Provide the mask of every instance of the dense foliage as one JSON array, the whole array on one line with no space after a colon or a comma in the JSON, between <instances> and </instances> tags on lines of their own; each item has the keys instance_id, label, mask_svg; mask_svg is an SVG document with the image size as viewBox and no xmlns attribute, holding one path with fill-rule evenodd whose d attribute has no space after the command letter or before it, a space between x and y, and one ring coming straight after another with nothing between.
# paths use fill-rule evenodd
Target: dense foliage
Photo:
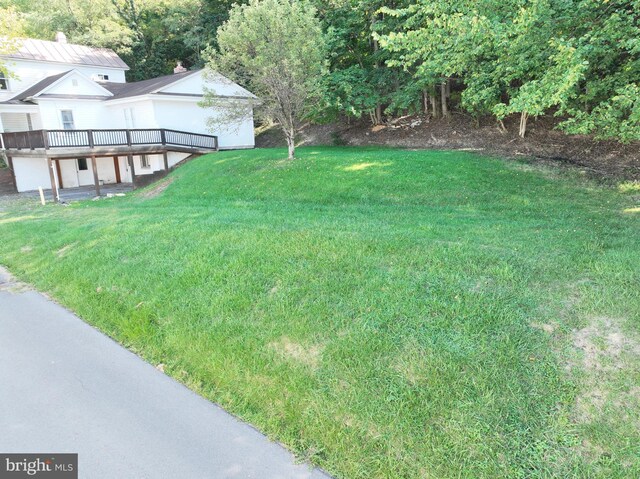
<instances>
[{"instance_id":1,"label":"dense foliage","mask_svg":"<svg viewBox=\"0 0 640 479\"><path fill-rule=\"evenodd\" d=\"M12 52L17 46L14 40L22 34L23 23L21 18L14 8L11 7L5 8L0 7L0 31L2 34L0 37L0 54L6 54ZM0 58L0 70L4 75L3 63Z\"/></svg>"},{"instance_id":2,"label":"dense foliage","mask_svg":"<svg viewBox=\"0 0 640 479\"><path fill-rule=\"evenodd\" d=\"M318 99L325 66L325 53L324 36L314 8L307 1L273 0L250 0L249 4L233 6L229 19L218 31L218 49L211 52L207 66L211 74L221 73L241 84L247 85L261 100L260 114L277 121L287 141L289 159L293 159L295 154L295 134L301 123L314 111ZM241 100L232 105L228 97L222 98L214 92L207 92L205 105L216 106L222 104L228 108L219 109L228 112L232 120L247 115L246 102Z\"/></svg>"},{"instance_id":3,"label":"dense foliage","mask_svg":"<svg viewBox=\"0 0 640 479\"><path fill-rule=\"evenodd\" d=\"M25 30L26 35L33 38L53 39L57 31L63 31L70 42L114 49L127 63L131 68L128 76L129 80L140 80L170 73L178 60L188 67L201 67L204 63L201 54L207 46L215 44L216 29L226 20L231 5L239 2L231 0L45 0L38 2L27 0L0 0L0 7L11 6L21 13L26 25Z\"/></svg>"},{"instance_id":4,"label":"dense foliage","mask_svg":"<svg viewBox=\"0 0 640 479\"><path fill-rule=\"evenodd\" d=\"M569 132L628 141L640 139L640 0L313 0L329 49L329 72L323 79L325 90L316 112L319 118L369 118L374 125L393 115L419 112L446 117L456 110L469 113L477 118L491 117L500 123L507 115L520 115L520 135L525 136L528 118L544 115L558 115L560 127ZM217 46L217 30L227 19L232 5L234 0L45 0L39 3L26 0L0 0L0 8L11 6L23 17L27 35L52 39L56 30L64 30L70 40L113 48L131 65L130 79L142 79L170 72L177 59L189 67L202 67L205 48Z\"/></svg>"}]
</instances>

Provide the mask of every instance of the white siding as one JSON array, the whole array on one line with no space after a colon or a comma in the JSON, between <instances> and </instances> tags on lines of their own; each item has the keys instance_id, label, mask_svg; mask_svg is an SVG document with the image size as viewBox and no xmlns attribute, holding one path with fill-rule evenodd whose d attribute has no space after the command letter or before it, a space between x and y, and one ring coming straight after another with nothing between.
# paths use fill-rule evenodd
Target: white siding
<instances>
[{"instance_id":1,"label":"white siding","mask_svg":"<svg viewBox=\"0 0 640 479\"><path fill-rule=\"evenodd\" d=\"M107 112L103 101L99 100L83 100L61 99L39 99L39 105L41 113L42 125L47 129L63 129L62 120L60 112L63 110L71 110L73 113L74 125L76 129L94 129L118 127L122 128L122 126L113 126L112 120Z\"/></svg>"},{"instance_id":2,"label":"white siding","mask_svg":"<svg viewBox=\"0 0 640 479\"><path fill-rule=\"evenodd\" d=\"M153 97L154 109L156 122L159 127L205 134L217 135L220 149L245 148L250 148L255 146L253 118L252 112L248 111L246 118L235 124L223 124L222 120L216 125L215 118L220 116L220 111L212 108L204 109L197 104L203 98L186 96L164 97L158 96ZM178 95L202 95L205 87L214 91L216 95L248 97L254 95L230 80L220 75L205 80L202 71L185 78L161 90L162 93L174 93ZM215 119L213 125L210 129L207 124L209 118Z\"/></svg>"},{"instance_id":3,"label":"white siding","mask_svg":"<svg viewBox=\"0 0 640 479\"><path fill-rule=\"evenodd\" d=\"M127 123L126 119L128 115L125 110L130 109L132 116L132 124L131 128L158 128L154 114L153 103L149 100L140 100L132 99L132 101L121 103L112 104L109 102L104 102L105 108L105 114L106 120L112 125L108 128L127 128Z\"/></svg>"},{"instance_id":4,"label":"white siding","mask_svg":"<svg viewBox=\"0 0 640 479\"><path fill-rule=\"evenodd\" d=\"M118 162L120 171L121 181L123 183L131 183L131 175L130 171L127 157L119 157Z\"/></svg>"},{"instance_id":5,"label":"white siding","mask_svg":"<svg viewBox=\"0 0 640 479\"><path fill-rule=\"evenodd\" d=\"M14 157L13 160L14 170L16 178L17 188L19 192L36 190L40 186L46 189L51 189L51 183L46 158Z\"/></svg>"},{"instance_id":6,"label":"white siding","mask_svg":"<svg viewBox=\"0 0 640 479\"><path fill-rule=\"evenodd\" d=\"M66 159L64 160L59 160L61 176L59 179L59 184L61 182L63 188L70 188L79 186L79 180L77 168L77 164L76 160Z\"/></svg>"},{"instance_id":7,"label":"white siding","mask_svg":"<svg viewBox=\"0 0 640 479\"><path fill-rule=\"evenodd\" d=\"M146 155L148 159L149 163L149 168L142 168L142 160L141 156L134 156L134 164L135 172L136 176L152 174L156 171L164 170L164 161L162 155Z\"/></svg>"},{"instance_id":8,"label":"white siding","mask_svg":"<svg viewBox=\"0 0 640 479\"><path fill-rule=\"evenodd\" d=\"M69 64L11 59L5 62L5 68L13 75L9 80L9 91L0 91L0 101L4 101L12 97L43 79L47 77L72 70L76 70L88 77L91 78L99 74L108 74L110 82L125 83L125 70L119 69L95 66L85 66Z\"/></svg>"},{"instance_id":9,"label":"white siding","mask_svg":"<svg viewBox=\"0 0 640 479\"><path fill-rule=\"evenodd\" d=\"M45 94L81 95L105 96L105 97L109 96L109 92L106 91L96 83L79 74L72 73L47 88Z\"/></svg>"},{"instance_id":10,"label":"white siding","mask_svg":"<svg viewBox=\"0 0 640 479\"><path fill-rule=\"evenodd\" d=\"M215 77L209 78L205 81L202 70L166 87L159 91L166 93L192 94L203 95L205 84L208 89L214 91L216 95L225 96L236 96L245 97L252 96L250 92L223 76L221 75L215 75Z\"/></svg>"},{"instance_id":11,"label":"white siding","mask_svg":"<svg viewBox=\"0 0 640 479\"><path fill-rule=\"evenodd\" d=\"M116 175L114 161L112 157L102 157L96 159L96 163L98 172L98 179L104 184L116 184ZM93 185L93 182L89 183Z\"/></svg>"},{"instance_id":12,"label":"white siding","mask_svg":"<svg viewBox=\"0 0 640 479\"><path fill-rule=\"evenodd\" d=\"M191 155L186 153L172 152L168 152L168 163L169 167L173 167L174 166L181 161Z\"/></svg>"},{"instance_id":13,"label":"white siding","mask_svg":"<svg viewBox=\"0 0 640 479\"><path fill-rule=\"evenodd\" d=\"M8 132L21 131L29 131L29 124L28 115L30 115L31 123L31 129L35 130L42 129L42 125L40 115L36 113L0 113L0 132L4 131Z\"/></svg>"},{"instance_id":14,"label":"white siding","mask_svg":"<svg viewBox=\"0 0 640 479\"><path fill-rule=\"evenodd\" d=\"M29 131L28 124L27 115L22 113L2 113L2 121L3 127L5 132L24 131Z\"/></svg>"},{"instance_id":15,"label":"white siding","mask_svg":"<svg viewBox=\"0 0 640 479\"><path fill-rule=\"evenodd\" d=\"M219 145L220 149L251 148L255 146L253 116L249 113L246 119L235 125L221 124L208 129L207 122L209 117L216 118L216 110L203 108L198 105L199 99L174 99L158 97L153 99L155 117L158 127L218 136Z\"/></svg>"}]
</instances>

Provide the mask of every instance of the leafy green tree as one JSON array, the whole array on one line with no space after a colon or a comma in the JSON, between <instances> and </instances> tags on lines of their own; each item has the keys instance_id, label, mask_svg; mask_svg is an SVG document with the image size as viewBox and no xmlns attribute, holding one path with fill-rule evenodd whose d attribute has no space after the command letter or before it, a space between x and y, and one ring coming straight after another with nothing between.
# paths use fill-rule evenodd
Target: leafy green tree
<instances>
[{"instance_id":1,"label":"leafy green tree","mask_svg":"<svg viewBox=\"0 0 640 479\"><path fill-rule=\"evenodd\" d=\"M19 13L12 7L0 7L0 32L2 32L2 36L0 36L0 55L5 55L10 53L17 48L16 39L22 36L24 23ZM3 67L0 59L0 69Z\"/></svg>"},{"instance_id":2,"label":"leafy green tree","mask_svg":"<svg viewBox=\"0 0 640 479\"><path fill-rule=\"evenodd\" d=\"M12 7L8 7L4 8L0 6L0 32L2 32L2 36L0 36L0 55L6 55L11 53L17 49L18 47L16 40L23 35L23 29L24 23L20 14ZM5 67L5 63L0 57L0 73L5 77L12 75L10 69Z\"/></svg>"},{"instance_id":3,"label":"leafy green tree","mask_svg":"<svg viewBox=\"0 0 640 479\"><path fill-rule=\"evenodd\" d=\"M211 52L207 67L209 73L219 72L237 82L246 86L260 98L261 104L258 112L263 116L277 121L281 128L287 141L290 160L295 157L295 134L303 121L309 118L321 97L322 79L325 72L326 54L325 41L315 8L305 1L275 0L252 0L246 5L235 5L230 12L229 18L218 31L218 49ZM228 99L217 96L215 91L206 92L205 106L222 106L234 116L240 118L247 113L246 103L230 104Z\"/></svg>"},{"instance_id":4,"label":"leafy green tree","mask_svg":"<svg viewBox=\"0 0 640 479\"><path fill-rule=\"evenodd\" d=\"M129 80L139 80L170 73L178 60L182 60L187 67L202 66L201 52L206 48L208 36L203 34L202 20L204 13L203 1L198 0L45 0L38 2L23 0L10 0L25 19L25 34L31 38L53 39L57 31L64 31L70 42L114 49L130 66Z\"/></svg>"},{"instance_id":5,"label":"leafy green tree","mask_svg":"<svg viewBox=\"0 0 640 479\"><path fill-rule=\"evenodd\" d=\"M368 116L374 125L382 122L383 111L391 112L412 107L416 97L407 102L404 89L411 80L411 76L399 68L390 67L386 62L390 57L390 53L380 48L377 38L372 34L389 30L396 20L381 13L379 9L386 5L400 6L401 1L359 0L331 0L316 2L327 40L329 53L329 74L326 78L327 84L323 101L325 112L334 117L340 115L357 118Z\"/></svg>"},{"instance_id":6,"label":"leafy green tree","mask_svg":"<svg viewBox=\"0 0 640 479\"><path fill-rule=\"evenodd\" d=\"M582 80L579 85L579 95L558 113L568 118L559 126L569 133L592 134L601 139L616 139L624 142L640 140L640 102L638 94L640 87L640 0L613 0L605 2L594 0L581 0L576 2L571 14L565 22L565 32L572 32L572 39L576 49L586 65Z\"/></svg>"}]
</instances>

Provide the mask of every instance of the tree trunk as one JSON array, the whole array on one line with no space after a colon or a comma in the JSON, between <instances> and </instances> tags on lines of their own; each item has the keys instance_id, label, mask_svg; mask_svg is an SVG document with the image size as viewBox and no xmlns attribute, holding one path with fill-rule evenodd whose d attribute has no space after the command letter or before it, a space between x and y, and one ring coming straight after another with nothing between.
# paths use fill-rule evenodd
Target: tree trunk
<instances>
[{"instance_id":1,"label":"tree trunk","mask_svg":"<svg viewBox=\"0 0 640 479\"><path fill-rule=\"evenodd\" d=\"M519 131L519 137L524 138L526 133L527 121L529 115L526 111L522 111L521 114L520 124Z\"/></svg>"},{"instance_id":2,"label":"tree trunk","mask_svg":"<svg viewBox=\"0 0 640 479\"><path fill-rule=\"evenodd\" d=\"M374 125L378 125L382 123L382 109L381 105L377 105L375 109L374 118L375 116L375 121Z\"/></svg>"},{"instance_id":3,"label":"tree trunk","mask_svg":"<svg viewBox=\"0 0 640 479\"><path fill-rule=\"evenodd\" d=\"M442 115L446 118L450 116L447 103L447 86L448 80L445 80L445 81L441 83L441 97Z\"/></svg>"},{"instance_id":4,"label":"tree trunk","mask_svg":"<svg viewBox=\"0 0 640 479\"><path fill-rule=\"evenodd\" d=\"M423 110L425 115L428 115L429 113L429 95L427 90L424 90L422 94L423 98Z\"/></svg>"},{"instance_id":5,"label":"tree trunk","mask_svg":"<svg viewBox=\"0 0 640 479\"><path fill-rule=\"evenodd\" d=\"M439 113L437 98L435 94L433 94L429 96L431 101L432 113L434 118L438 118L440 116Z\"/></svg>"},{"instance_id":6,"label":"tree trunk","mask_svg":"<svg viewBox=\"0 0 640 479\"><path fill-rule=\"evenodd\" d=\"M374 125L378 125L382 123L382 107L379 103L375 109ZM378 52L379 48L379 42L374 38L372 38L372 47L374 55ZM374 32L376 21L377 23L377 12L372 18L370 26L370 29L372 33ZM376 59L374 66L375 69L380 68L380 62Z\"/></svg>"},{"instance_id":7,"label":"tree trunk","mask_svg":"<svg viewBox=\"0 0 640 479\"><path fill-rule=\"evenodd\" d=\"M291 128L289 129L285 129L285 135L287 143L288 149L288 159L292 161L295 157L295 129Z\"/></svg>"},{"instance_id":8,"label":"tree trunk","mask_svg":"<svg viewBox=\"0 0 640 479\"><path fill-rule=\"evenodd\" d=\"M293 139L289 139L287 140L288 148L288 158L289 160L293 160L295 157L295 143Z\"/></svg>"}]
</instances>

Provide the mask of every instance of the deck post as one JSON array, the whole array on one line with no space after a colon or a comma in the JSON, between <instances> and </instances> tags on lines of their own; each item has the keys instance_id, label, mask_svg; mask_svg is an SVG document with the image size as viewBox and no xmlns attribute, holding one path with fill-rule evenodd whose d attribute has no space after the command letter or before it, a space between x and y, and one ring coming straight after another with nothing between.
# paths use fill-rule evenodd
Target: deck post
<instances>
[{"instance_id":1,"label":"deck post","mask_svg":"<svg viewBox=\"0 0 640 479\"><path fill-rule=\"evenodd\" d=\"M116 178L116 184L120 184L121 182L121 177L119 163L119 157L117 156L113 156L114 166Z\"/></svg>"},{"instance_id":2,"label":"deck post","mask_svg":"<svg viewBox=\"0 0 640 479\"><path fill-rule=\"evenodd\" d=\"M58 192L55 176L54 169L55 167L53 161L50 157L46 157L50 178L52 195L54 203L59 201Z\"/></svg>"},{"instance_id":3,"label":"deck post","mask_svg":"<svg viewBox=\"0 0 640 479\"><path fill-rule=\"evenodd\" d=\"M95 155L91 155L91 161L93 172L94 184L95 186L96 196L100 197L100 186L98 176L96 157Z\"/></svg>"},{"instance_id":4,"label":"deck post","mask_svg":"<svg viewBox=\"0 0 640 479\"><path fill-rule=\"evenodd\" d=\"M63 189L64 187L62 177L60 162L62 160L57 159L53 161L55 162L55 164L57 177L59 189Z\"/></svg>"},{"instance_id":5,"label":"deck post","mask_svg":"<svg viewBox=\"0 0 640 479\"><path fill-rule=\"evenodd\" d=\"M168 172L169 167L168 164L168 155L166 150L163 151L163 152L164 170Z\"/></svg>"},{"instance_id":6,"label":"deck post","mask_svg":"<svg viewBox=\"0 0 640 479\"><path fill-rule=\"evenodd\" d=\"M9 169L11 172L12 181L14 188L17 193L17 182L14 169L13 163L13 159L11 156L7 156L7 161Z\"/></svg>"},{"instance_id":7,"label":"deck post","mask_svg":"<svg viewBox=\"0 0 640 479\"><path fill-rule=\"evenodd\" d=\"M131 173L131 180L133 188L135 188L135 168L133 159L133 155L129 153L127 156L128 161Z\"/></svg>"}]
</instances>

